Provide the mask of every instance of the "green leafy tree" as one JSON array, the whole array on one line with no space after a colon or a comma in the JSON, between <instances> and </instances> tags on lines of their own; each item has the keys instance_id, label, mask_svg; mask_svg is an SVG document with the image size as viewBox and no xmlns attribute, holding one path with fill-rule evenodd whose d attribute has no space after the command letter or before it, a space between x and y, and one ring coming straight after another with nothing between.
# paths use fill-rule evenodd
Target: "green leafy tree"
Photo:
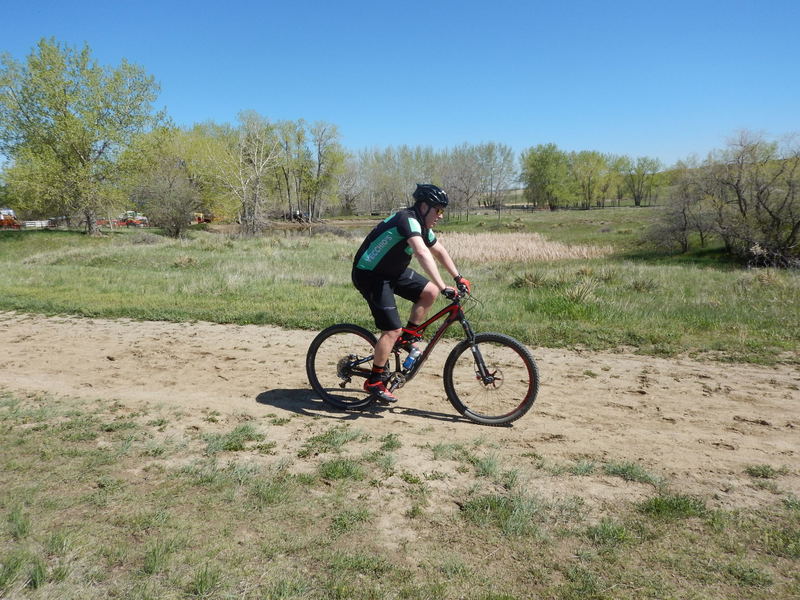
<instances>
[{"instance_id":1,"label":"green leafy tree","mask_svg":"<svg viewBox=\"0 0 800 600\"><path fill-rule=\"evenodd\" d=\"M153 105L160 87L141 68L124 60L115 68L100 66L93 60L88 46L75 49L51 39L42 39L23 65L5 54L0 61L0 148L12 163L8 180L12 190L28 201L30 207L40 212L55 211L65 214L78 212L83 215L88 233L96 233L96 218L121 201L116 185L121 175L117 162L120 153L136 135L156 123L163 115L153 113Z\"/></svg>"},{"instance_id":2,"label":"green leafy tree","mask_svg":"<svg viewBox=\"0 0 800 600\"><path fill-rule=\"evenodd\" d=\"M525 187L525 197L528 202L538 207L556 208L560 201L568 195L568 169L569 165L567 155L554 144L550 143L533 147L524 152L521 157L521 179Z\"/></svg>"},{"instance_id":3,"label":"green leafy tree","mask_svg":"<svg viewBox=\"0 0 800 600\"><path fill-rule=\"evenodd\" d=\"M573 152L568 155L569 172L582 208L589 209L602 198L602 194L607 182L608 164L604 155L595 151L583 151L579 152Z\"/></svg>"},{"instance_id":4,"label":"green leafy tree","mask_svg":"<svg viewBox=\"0 0 800 600\"><path fill-rule=\"evenodd\" d=\"M634 205L638 207L648 203L651 199L654 191L656 187L658 174L662 167L661 163L658 159L644 156L633 159L626 157L622 167L623 174L627 189L634 201Z\"/></svg>"},{"instance_id":5,"label":"green leafy tree","mask_svg":"<svg viewBox=\"0 0 800 600\"><path fill-rule=\"evenodd\" d=\"M150 222L161 227L170 237L180 237L185 233L193 219L194 213L201 210L203 203L200 191L200 179L192 171L189 148L193 138L186 132L172 127L164 127L139 137L122 157L121 163L127 167L129 194L135 205L148 216Z\"/></svg>"}]
</instances>

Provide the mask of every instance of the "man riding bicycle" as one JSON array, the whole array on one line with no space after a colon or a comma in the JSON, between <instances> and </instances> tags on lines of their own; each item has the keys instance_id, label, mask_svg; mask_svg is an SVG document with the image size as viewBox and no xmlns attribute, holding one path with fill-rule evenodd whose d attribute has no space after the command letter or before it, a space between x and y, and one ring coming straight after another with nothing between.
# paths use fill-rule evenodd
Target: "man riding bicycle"
<instances>
[{"instance_id":1,"label":"man riding bicycle","mask_svg":"<svg viewBox=\"0 0 800 600\"><path fill-rule=\"evenodd\" d=\"M377 328L382 332L375 346L372 371L364 386L366 391L384 401L392 402L398 400L385 385L389 355L396 344L410 351L418 337L414 330L424 319L439 293L452 297L455 293L453 287L445 285L438 268L436 260L453 276L459 290L469 291L470 282L461 276L445 247L437 239L432 229L442 216L449 202L446 192L433 184L418 184L412 198L416 201L411 208L403 209L383 221L370 232L355 255L352 272L352 281L369 305ZM403 328L396 305L395 294L413 303L407 325ZM412 255L416 257L430 280L409 268Z\"/></svg>"}]
</instances>

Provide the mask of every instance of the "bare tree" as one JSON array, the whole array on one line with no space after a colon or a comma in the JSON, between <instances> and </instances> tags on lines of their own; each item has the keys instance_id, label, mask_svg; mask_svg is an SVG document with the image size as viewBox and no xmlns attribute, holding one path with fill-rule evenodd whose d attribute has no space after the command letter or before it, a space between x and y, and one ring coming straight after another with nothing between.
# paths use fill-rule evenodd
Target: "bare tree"
<instances>
[{"instance_id":1,"label":"bare tree","mask_svg":"<svg viewBox=\"0 0 800 600\"><path fill-rule=\"evenodd\" d=\"M671 196L659 221L651 232L651 236L677 244L684 252L690 247L690 234L696 234L703 245L710 236L716 236L723 242L727 252L750 264L787 267L800 266L800 149L788 141L782 144L765 140L762 136L743 131L728 143L724 150L713 152L702 164L692 163L679 165Z\"/></svg>"},{"instance_id":2,"label":"bare tree","mask_svg":"<svg viewBox=\"0 0 800 600\"><path fill-rule=\"evenodd\" d=\"M475 149L479 158L482 193L487 206L499 206L503 204L507 192L518 176L515 166L515 159L513 151L509 146L491 142L478 145Z\"/></svg>"},{"instance_id":3,"label":"bare tree","mask_svg":"<svg viewBox=\"0 0 800 600\"><path fill-rule=\"evenodd\" d=\"M709 157L708 174L715 199L718 232L731 252L754 262L778 266L797 265L800 259L800 149L791 138L782 144L767 141L760 135L744 131L728 143L727 149Z\"/></svg>"},{"instance_id":4,"label":"bare tree","mask_svg":"<svg viewBox=\"0 0 800 600\"><path fill-rule=\"evenodd\" d=\"M446 154L446 156L442 162L442 183L448 194L453 206L452 210L458 213L464 213L468 219L470 206L480 198L483 183L481 175L481 167L479 157L474 147L467 144L462 144Z\"/></svg>"},{"instance_id":5,"label":"bare tree","mask_svg":"<svg viewBox=\"0 0 800 600\"><path fill-rule=\"evenodd\" d=\"M226 190L237 198L239 206L239 219L243 235L255 235L266 225L268 193L271 170L278 164L279 144L273 128L266 119L254 112L249 111L239 114L239 126L227 135L211 158L213 173Z\"/></svg>"}]
</instances>

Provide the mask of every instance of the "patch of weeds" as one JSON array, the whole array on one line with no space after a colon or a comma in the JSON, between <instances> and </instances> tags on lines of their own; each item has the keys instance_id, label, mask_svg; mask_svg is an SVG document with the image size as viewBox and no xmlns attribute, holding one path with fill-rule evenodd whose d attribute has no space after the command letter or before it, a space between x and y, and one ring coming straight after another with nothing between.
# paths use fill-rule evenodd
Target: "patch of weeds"
<instances>
[{"instance_id":1,"label":"patch of weeds","mask_svg":"<svg viewBox=\"0 0 800 600\"><path fill-rule=\"evenodd\" d=\"M298 453L298 456L304 458L313 455L334 451L338 451L347 443L362 438L363 433L356 429L352 429L347 426L336 426L321 434L313 436L306 441Z\"/></svg>"},{"instance_id":2,"label":"patch of weeds","mask_svg":"<svg viewBox=\"0 0 800 600\"><path fill-rule=\"evenodd\" d=\"M253 451L254 450L261 454L269 455L273 455L277 454L276 450L277 446L277 442L273 441L269 441L258 444L253 447Z\"/></svg>"},{"instance_id":3,"label":"patch of weeds","mask_svg":"<svg viewBox=\"0 0 800 600\"><path fill-rule=\"evenodd\" d=\"M379 450L377 451L370 452L364 455L364 460L375 464L382 470L385 475L390 476L394 473L394 466L396 462L396 457L391 453Z\"/></svg>"},{"instance_id":4,"label":"patch of weeds","mask_svg":"<svg viewBox=\"0 0 800 600\"><path fill-rule=\"evenodd\" d=\"M270 420L270 424L276 426L281 426L287 424L291 421L291 418L284 417L278 418L280 417L276 417L271 419Z\"/></svg>"},{"instance_id":5,"label":"patch of weeds","mask_svg":"<svg viewBox=\"0 0 800 600\"><path fill-rule=\"evenodd\" d=\"M151 420L146 423L149 426L157 428L159 431L163 431L170 422L165 418L160 418Z\"/></svg>"},{"instance_id":6,"label":"patch of weeds","mask_svg":"<svg viewBox=\"0 0 800 600\"><path fill-rule=\"evenodd\" d=\"M16 580L26 561L26 556L23 550L17 549L5 555L0 555L0 593L9 588Z\"/></svg>"},{"instance_id":7,"label":"patch of weeds","mask_svg":"<svg viewBox=\"0 0 800 600\"><path fill-rule=\"evenodd\" d=\"M769 465L750 465L745 468L745 473L751 477L759 479L775 479L782 475L786 475L789 470L784 467L777 469Z\"/></svg>"},{"instance_id":8,"label":"patch of weeds","mask_svg":"<svg viewBox=\"0 0 800 600\"><path fill-rule=\"evenodd\" d=\"M542 272L527 272L515 277L511 284L511 287L517 289L533 289L543 287L553 287L552 279Z\"/></svg>"},{"instance_id":9,"label":"patch of weeds","mask_svg":"<svg viewBox=\"0 0 800 600\"><path fill-rule=\"evenodd\" d=\"M569 301L576 304L581 304L589 302L594 299L594 294L597 288L597 282L587 279L577 283L563 292L563 296Z\"/></svg>"},{"instance_id":10,"label":"patch of weeds","mask_svg":"<svg viewBox=\"0 0 800 600\"><path fill-rule=\"evenodd\" d=\"M249 424L244 424L238 426L228 434L211 434L204 437L207 443L206 454L211 455L224 451L244 451L246 442L263 440L265 436L255 430L253 426Z\"/></svg>"},{"instance_id":11,"label":"patch of weeds","mask_svg":"<svg viewBox=\"0 0 800 600\"><path fill-rule=\"evenodd\" d=\"M174 538L169 539L158 539L147 544L145 551L143 566L143 572L148 575L154 575L166 569L169 560L169 556L181 547L182 542Z\"/></svg>"},{"instance_id":12,"label":"patch of weeds","mask_svg":"<svg viewBox=\"0 0 800 600\"><path fill-rule=\"evenodd\" d=\"M337 553L332 560L330 565L335 572L341 570L359 573L365 575L380 575L390 572L393 568L390 562L382 557L373 554L361 553Z\"/></svg>"},{"instance_id":13,"label":"patch of weeds","mask_svg":"<svg viewBox=\"0 0 800 600\"><path fill-rule=\"evenodd\" d=\"M734 578L739 585L754 587L767 587L773 584L773 580L771 576L756 566L739 562L735 562L728 565L725 570L726 573Z\"/></svg>"},{"instance_id":14,"label":"patch of weeds","mask_svg":"<svg viewBox=\"0 0 800 600\"><path fill-rule=\"evenodd\" d=\"M368 510L364 508L348 509L334 515L331 522L330 529L336 534L342 534L354 530L358 525L370 521L371 515Z\"/></svg>"},{"instance_id":15,"label":"patch of weeds","mask_svg":"<svg viewBox=\"0 0 800 600\"><path fill-rule=\"evenodd\" d=\"M402 447L402 443L401 443L397 434L391 433L381 438L380 441L382 442L381 449L385 451L391 451L396 450Z\"/></svg>"},{"instance_id":16,"label":"patch of weeds","mask_svg":"<svg viewBox=\"0 0 800 600\"><path fill-rule=\"evenodd\" d=\"M353 460L348 458L338 458L324 462L319 465L319 474L323 479L334 480L342 480L346 479L359 480L364 479L365 475L363 469L360 464Z\"/></svg>"},{"instance_id":17,"label":"patch of weeds","mask_svg":"<svg viewBox=\"0 0 800 600\"><path fill-rule=\"evenodd\" d=\"M32 560L28 574L28 580L26 586L31 589L37 589L43 586L47 581L48 574L46 561L39 556L35 556Z\"/></svg>"},{"instance_id":18,"label":"patch of weeds","mask_svg":"<svg viewBox=\"0 0 800 600\"><path fill-rule=\"evenodd\" d=\"M267 586L267 593L265 597L271 600L280 600L294 598L305 598L311 590L311 586L308 581L303 580L299 578L291 578L285 579L283 578L271 583Z\"/></svg>"},{"instance_id":19,"label":"patch of weeds","mask_svg":"<svg viewBox=\"0 0 800 600\"><path fill-rule=\"evenodd\" d=\"M763 542L768 552L773 555L794 559L800 558L800 527L796 526L786 526L779 528L770 528L763 533Z\"/></svg>"},{"instance_id":20,"label":"patch of weeds","mask_svg":"<svg viewBox=\"0 0 800 600\"><path fill-rule=\"evenodd\" d=\"M629 529L624 525L616 523L613 520L606 518L599 523L588 527L586 531L586 537L596 545L607 547L616 546L630 542L633 538Z\"/></svg>"},{"instance_id":21,"label":"patch of weeds","mask_svg":"<svg viewBox=\"0 0 800 600\"><path fill-rule=\"evenodd\" d=\"M555 477L562 475L568 471L568 469L565 465L561 464L548 462L544 458L540 457L536 457L535 468L542 470Z\"/></svg>"},{"instance_id":22,"label":"patch of weeds","mask_svg":"<svg viewBox=\"0 0 800 600\"><path fill-rule=\"evenodd\" d=\"M501 474L497 481L507 490L511 490L515 488L519 480L519 471L515 469L511 469L501 473Z\"/></svg>"},{"instance_id":23,"label":"patch of weeds","mask_svg":"<svg viewBox=\"0 0 800 600\"><path fill-rule=\"evenodd\" d=\"M518 536L535 534L538 530L533 520L542 512L544 507L537 500L519 495L510 496L490 495L485 495L467 501L461 506L462 512L466 519L480 526L496 526L505 534Z\"/></svg>"},{"instance_id":24,"label":"patch of weeds","mask_svg":"<svg viewBox=\"0 0 800 600\"><path fill-rule=\"evenodd\" d=\"M99 435L94 429L96 423L93 417L81 415L72 418L58 426L61 432L60 437L63 441L78 442L95 440Z\"/></svg>"},{"instance_id":25,"label":"patch of weeds","mask_svg":"<svg viewBox=\"0 0 800 600\"><path fill-rule=\"evenodd\" d=\"M581 460L576 462L568 468L568 472L573 475L580 476L585 476L590 475L594 472L596 468L596 464L592 461L585 460Z\"/></svg>"},{"instance_id":26,"label":"patch of weeds","mask_svg":"<svg viewBox=\"0 0 800 600\"><path fill-rule=\"evenodd\" d=\"M568 582L561 587L559 597L565 600L598 600L606 598L602 585L597 576L592 572L580 566L573 566L568 568L564 574Z\"/></svg>"},{"instance_id":27,"label":"patch of weeds","mask_svg":"<svg viewBox=\"0 0 800 600\"><path fill-rule=\"evenodd\" d=\"M782 499L782 502L787 509L794 511L800 511L800 499L792 495Z\"/></svg>"},{"instance_id":28,"label":"patch of weeds","mask_svg":"<svg viewBox=\"0 0 800 600\"><path fill-rule=\"evenodd\" d=\"M147 444L141 452L142 456L153 458L160 458L164 457L167 453L168 450L165 444L154 442L152 442Z\"/></svg>"},{"instance_id":29,"label":"patch of weeds","mask_svg":"<svg viewBox=\"0 0 800 600\"><path fill-rule=\"evenodd\" d=\"M101 430L104 432L113 432L120 431L137 428L137 424L135 422L126 420L120 420L107 423L101 426Z\"/></svg>"},{"instance_id":30,"label":"patch of weeds","mask_svg":"<svg viewBox=\"0 0 800 600\"><path fill-rule=\"evenodd\" d=\"M251 494L259 507L279 504L287 501L293 494L299 482L298 478L288 473L284 467L280 467L269 477L255 479L251 484L249 489Z\"/></svg>"},{"instance_id":31,"label":"patch of weeds","mask_svg":"<svg viewBox=\"0 0 800 600\"><path fill-rule=\"evenodd\" d=\"M9 512L8 519L9 531L13 539L18 541L27 537L31 530L31 521L27 514L24 513L21 506L16 506Z\"/></svg>"},{"instance_id":32,"label":"patch of weeds","mask_svg":"<svg viewBox=\"0 0 800 600\"><path fill-rule=\"evenodd\" d=\"M187 591L190 596L198 598L204 598L209 597L221 586L221 570L206 564L195 572L189 585Z\"/></svg>"},{"instance_id":33,"label":"patch of weeds","mask_svg":"<svg viewBox=\"0 0 800 600\"><path fill-rule=\"evenodd\" d=\"M444 460L467 461L469 460L469 454L462 444L450 443L438 443L431 447L434 460Z\"/></svg>"},{"instance_id":34,"label":"patch of weeds","mask_svg":"<svg viewBox=\"0 0 800 600\"><path fill-rule=\"evenodd\" d=\"M55 556L62 557L66 555L72 544L71 539L66 531L54 531L48 538L45 544L45 551L51 556Z\"/></svg>"},{"instance_id":35,"label":"patch of weeds","mask_svg":"<svg viewBox=\"0 0 800 600\"><path fill-rule=\"evenodd\" d=\"M157 510L153 511L146 511L138 512L129 517L120 517L116 522L117 525L123 526L128 528L135 533L143 533L155 528L161 527L168 523L170 519L170 515L168 511L162 510Z\"/></svg>"},{"instance_id":36,"label":"patch of weeds","mask_svg":"<svg viewBox=\"0 0 800 600\"><path fill-rule=\"evenodd\" d=\"M196 461L182 468L180 472L192 479L195 485L206 486L214 486L219 485L226 480L224 469L219 466L214 458L198 461Z\"/></svg>"},{"instance_id":37,"label":"patch of weeds","mask_svg":"<svg viewBox=\"0 0 800 600\"><path fill-rule=\"evenodd\" d=\"M703 516L708 512L705 503L702 499L690 496L678 494L661 494L661 495L651 498L639 504L638 508L643 513L655 517L668 520L683 518L698 517Z\"/></svg>"},{"instance_id":38,"label":"patch of weeds","mask_svg":"<svg viewBox=\"0 0 800 600\"><path fill-rule=\"evenodd\" d=\"M636 278L629 282L628 288L636 292L642 293L654 291L659 288L658 282L652 278L645 277L641 278Z\"/></svg>"},{"instance_id":39,"label":"patch of weeds","mask_svg":"<svg viewBox=\"0 0 800 600\"><path fill-rule=\"evenodd\" d=\"M440 565L438 566L438 570L448 577L452 578L455 577L468 577L471 573L469 566L464 563L458 556L449 556L444 558Z\"/></svg>"},{"instance_id":40,"label":"patch of weeds","mask_svg":"<svg viewBox=\"0 0 800 600\"><path fill-rule=\"evenodd\" d=\"M498 478L500 471L499 460L496 454L489 454L483 457L472 457L471 461L475 468L477 477L484 477L494 479Z\"/></svg>"},{"instance_id":41,"label":"patch of weeds","mask_svg":"<svg viewBox=\"0 0 800 600\"><path fill-rule=\"evenodd\" d=\"M614 462L604 465L604 470L605 474L622 478L626 481L630 481L649 484L656 486L662 485L663 481L660 477L655 476L647 472L640 464L630 462L617 463Z\"/></svg>"},{"instance_id":42,"label":"patch of weeds","mask_svg":"<svg viewBox=\"0 0 800 600\"><path fill-rule=\"evenodd\" d=\"M422 484L422 479L418 476L405 470L400 473L399 477L405 482L411 484Z\"/></svg>"},{"instance_id":43,"label":"patch of weeds","mask_svg":"<svg viewBox=\"0 0 800 600\"><path fill-rule=\"evenodd\" d=\"M219 412L215 410L214 410L210 412L204 417L204 421L211 423L218 423L220 419L218 418L223 415Z\"/></svg>"}]
</instances>

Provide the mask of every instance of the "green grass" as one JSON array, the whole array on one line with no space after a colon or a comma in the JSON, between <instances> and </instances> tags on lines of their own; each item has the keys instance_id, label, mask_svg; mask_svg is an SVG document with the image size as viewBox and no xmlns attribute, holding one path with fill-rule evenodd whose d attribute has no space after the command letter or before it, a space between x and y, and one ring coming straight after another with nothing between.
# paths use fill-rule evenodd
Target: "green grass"
<instances>
[{"instance_id":1,"label":"green grass","mask_svg":"<svg viewBox=\"0 0 800 600\"><path fill-rule=\"evenodd\" d=\"M459 261L459 268L469 275L480 303L469 312L475 329L506 332L534 347L630 348L653 355L700 354L714 358L754 362L797 361L800 332L800 273L769 270L744 270L708 257L692 262L688 258L637 254L635 240L656 209L610 209L602 211L571 211L520 213L521 230L541 232L550 239L569 243L614 246L616 253L604 259L547 261ZM176 242L148 232L120 232L94 239L72 232L0 232L0 308L43 313L179 321L202 320L224 323L264 323L317 330L333 322L350 321L372 329L371 316L349 281L350 260L364 231L351 235L291 235L280 233L254 239L241 239L205 232L194 232L191 239ZM441 228L443 240L451 230L484 231L472 219L469 224L454 222Z\"/></svg>"},{"instance_id":2,"label":"green grass","mask_svg":"<svg viewBox=\"0 0 800 600\"><path fill-rule=\"evenodd\" d=\"M437 444L421 465L416 431L371 437L347 428L299 424L274 455L263 455L254 439L234 451L207 452L210 439L270 436L273 416L264 416L240 429L168 413L168 408L127 409L114 402L0 395L0 598L134 598L290 598L313 600L332 598L412 599L585 598L745 598L759 600L795 597L800 589L800 510L795 496L764 494L760 503L740 510L713 508L714 499L671 489L642 486L633 463L572 462L576 467L546 473L523 454L503 453L501 466L485 441ZM588 502L576 495L587 485L608 485L607 463L629 476L614 476L615 502ZM399 466L392 472L361 456L381 456L391 451ZM148 452L153 439L176 437L163 454ZM743 471L731 474L732 485L746 486L753 476ZM509 466L520 473L513 487L502 483ZM299 456L300 447L326 450Z\"/></svg>"}]
</instances>

